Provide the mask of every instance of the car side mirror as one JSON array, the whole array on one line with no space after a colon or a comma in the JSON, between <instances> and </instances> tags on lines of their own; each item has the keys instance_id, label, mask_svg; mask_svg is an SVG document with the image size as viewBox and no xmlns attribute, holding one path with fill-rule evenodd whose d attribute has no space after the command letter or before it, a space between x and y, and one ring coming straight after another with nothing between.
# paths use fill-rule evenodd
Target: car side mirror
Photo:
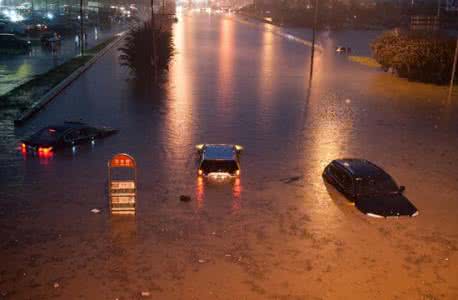
<instances>
[{"instance_id":1,"label":"car side mirror","mask_svg":"<svg viewBox=\"0 0 458 300\"><path fill-rule=\"evenodd\" d=\"M198 153L201 154L203 151L205 145L203 144L198 144L200 145L196 145L195 147Z\"/></svg>"},{"instance_id":2,"label":"car side mirror","mask_svg":"<svg viewBox=\"0 0 458 300\"><path fill-rule=\"evenodd\" d=\"M400 186L399 189L400 194L401 193L405 192L406 188L405 186Z\"/></svg>"}]
</instances>

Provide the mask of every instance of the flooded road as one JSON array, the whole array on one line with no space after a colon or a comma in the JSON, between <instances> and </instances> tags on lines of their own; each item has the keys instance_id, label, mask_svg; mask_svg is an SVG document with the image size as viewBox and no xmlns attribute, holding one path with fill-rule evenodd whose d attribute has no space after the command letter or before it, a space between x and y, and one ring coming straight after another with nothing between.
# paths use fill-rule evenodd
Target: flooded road
<instances>
[{"instance_id":1,"label":"flooded road","mask_svg":"<svg viewBox=\"0 0 458 300\"><path fill-rule=\"evenodd\" d=\"M279 34L270 25L248 22L233 16L189 14L181 17L173 29L176 52L163 90L153 92L138 88L126 69L120 66L117 51L111 51L24 127L13 131L12 126L1 127L0 194L0 297L7 299L267 299L347 299L351 298L404 299L456 299L458 295L458 200L458 113L456 102L446 102L446 88L407 82L376 70L348 62L344 56L335 56L333 39L326 39L315 59L313 77L309 79L310 47ZM381 166L407 187L406 194L421 212L417 218L381 220L366 218L322 181L322 169L332 160L340 157L360 157L369 159ZM19 139L48 124L76 119L120 128L118 134L92 145L83 146L48 157L23 157L16 148ZM139 184L137 214L135 218L110 217L106 192L107 162L116 152L127 152L137 159ZM217 183L197 179L195 145L201 143L236 143L244 146L241 179L233 182ZM191 203L179 202L180 195L191 195ZM102 209L100 214L90 213L93 208Z\"/></svg>"}]
</instances>

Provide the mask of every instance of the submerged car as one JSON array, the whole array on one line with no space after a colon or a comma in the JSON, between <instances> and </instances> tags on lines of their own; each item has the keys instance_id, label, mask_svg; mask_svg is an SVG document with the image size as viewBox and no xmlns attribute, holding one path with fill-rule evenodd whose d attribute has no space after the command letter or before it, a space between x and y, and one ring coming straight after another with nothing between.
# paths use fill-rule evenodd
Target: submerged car
<instances>
[{"instance_id":1,"label":"submerged car","mask_svg":"<svg viewBox=\"0 0 458 300\"><path fill-rule=\"evenodd\" d=\"M356 207L362 212L369 216L383 218L383 217L418 216L418 211L414 205L403 195L405 188L404 186L398 186L391 176L378 166L364 159L339 159L331 162L325 169L323 173L324 180L333 186L346 197L349 201L354 202Z\"/></svg>"},{"instance_id":2,"label":"submerged car","mask_svg":"<svg viewBox=\"0 0 458 300\"><path fill-rule=\"evenodd\" d=\"M0 33L0 52L6 52L10 51L15 52L26 52L30 50L31 48L31 42L29 41L18 38L16 35L7 33Z\"/></svg>"},{"instance_id":3,"label":"submerged car","mask_svg":"<svg viewBox=\"0 0 458 300\"><path fill-rule=\"evenodd\" d=\"M243 148L239 145L221 144L203 144L201 145L197 145L196 147L200 156L199 163L198 175L201 176L221 178L230 177L236 177L240 176L240 154Z\"/></svg>"},{"instance_id":4,"label":"submerged car","mask_svg":"<svg viewBox=\"0 0 458 300\"><path fill-rule=\"evenodd\" d=\"M21 149L28 151L36 151L46 153L57 149L84 143L92 142L96 139L103 138L118 132L117 129L106 127L94 127L81 122L71 122L69 121L62 124L45 127L26 139L22 140Z\"/></svg>"}]
</instances>

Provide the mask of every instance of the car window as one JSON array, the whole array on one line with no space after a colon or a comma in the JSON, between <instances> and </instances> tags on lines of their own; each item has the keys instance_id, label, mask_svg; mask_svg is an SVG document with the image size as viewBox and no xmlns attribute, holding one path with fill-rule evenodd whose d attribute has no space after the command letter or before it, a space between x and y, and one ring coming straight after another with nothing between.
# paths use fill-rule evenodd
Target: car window
<instances>
[{"instance_id":1,"label":"car window","mask_svg":"<svg viewBox=\"0 0 458 300\"><path fill-rule=\"evenodd\" d=\"M358 195L362 195L385 194L396 193L400 190L397 185L394 181L389 175L384 174L374 177L364 178L359 180L358 189Z\"/></svg>"},{"instance_id":2,"label":"car window","mask_svg":"<svg viewBox=\"0 0 458 300\"><path fill-rule=\"evenodd\" d=\"M58 138L59 132L54 129L50 128L45 128L38 132L34 137L34 138L38 138L40 140L44 142L56 142Z\"/></svg>"},{"instance_id":3,"label":"car window","mask_svg":"<svg viewBox=\"0 0 458 300\"><path fill-rule=\"evenodd\" d=\"M331 165L330 170L331 174L341 187L347 191L351 191L353 187L352 185L352 181L351 177L348 173L341 169Z\"/></svg>"},{"instance_id":4,"label":"car window","mask_svg":"<svg viewBox=\"0 0 458 300\"><path fill-rule=\"evenodd\" d=\"M342 170L341 173L341 182L342 186L346 191L351 192L353 188L352 181L352 179L350 175L346 172Z\"/></svg>"}]
</instances>

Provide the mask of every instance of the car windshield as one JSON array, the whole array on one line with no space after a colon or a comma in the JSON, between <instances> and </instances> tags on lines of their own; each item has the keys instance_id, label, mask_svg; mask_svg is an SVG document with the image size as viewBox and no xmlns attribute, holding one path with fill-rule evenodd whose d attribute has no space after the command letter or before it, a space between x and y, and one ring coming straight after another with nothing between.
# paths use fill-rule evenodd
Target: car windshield
<instances>
[{"instance_id":1,"label":"car windshield","mask_svg":"<svg viewBox=\"0 0 458 300\"><path fill-rule=\"evenodd\" d=\"M53 128L46 128L44 129L43 129L36 134L35 133L34 138L38 139L42 142L48 143L55 142L56 142L59 137L60 133L61 132Z\"/></svg>"},{"instance_id":2,"label":"car windshield","mask_svg":"<svg viewBox=\"0 0 458 300\"><path fill-rule=\"evenodd\" d=\"M397 185L390 176L386 175L380 175L376 177L364 178L359 180L358 189L358 194L362 195L385 194L390 194L399 192L399 189Z\"/></svg>"},{"instance_id":3,"label":"car windshield","mask_svg":"<svg viewBox=\"0 0 458 300\"><path fill-rule=\"evenodd\" d=\"M235 173L238 169L238 167L236 162L232 160L206 160L202 162L201 168L205 173L220 172Z\"/></svg>"}]
</instances>

